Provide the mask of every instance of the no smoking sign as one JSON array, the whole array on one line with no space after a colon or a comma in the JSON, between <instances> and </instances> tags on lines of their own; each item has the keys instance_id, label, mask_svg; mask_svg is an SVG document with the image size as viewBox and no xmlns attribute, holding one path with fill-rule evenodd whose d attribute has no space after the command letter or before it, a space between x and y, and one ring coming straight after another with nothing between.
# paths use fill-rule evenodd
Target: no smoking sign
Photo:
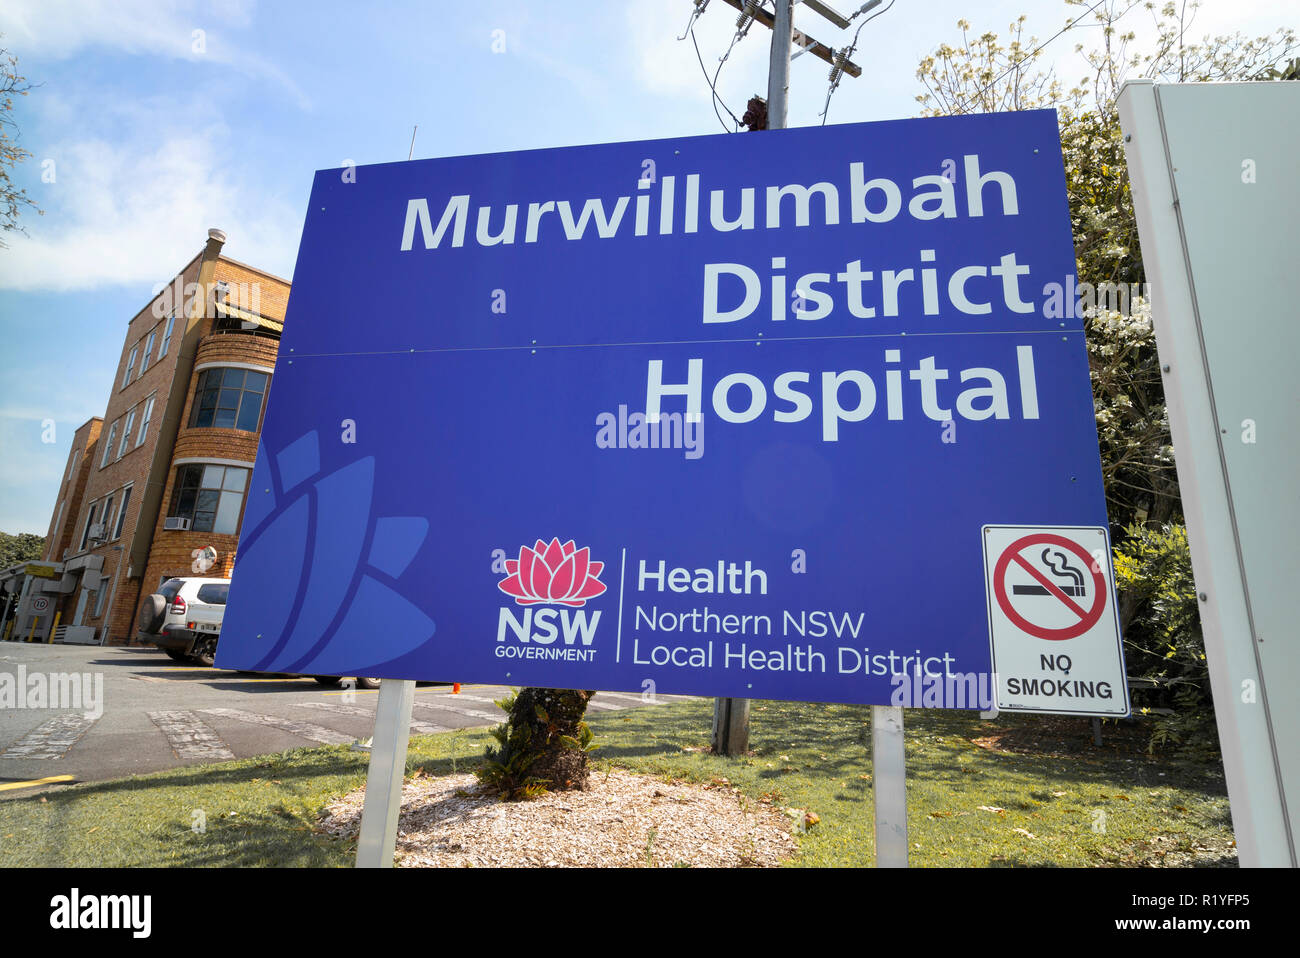
<instances>
[{"instance_id":1,"label":"no smoking sign","mask_svg":"<svg viewBox=\"0 0 1300 958\"><path fill-rule=\"evenodd\" d=\"M1121 716L1129 714L1128 690L1114 592L1108 533L1101 527L985 526L982 531L992 659L999 709L1066 714Z\"/></svg>"}]
</instances>

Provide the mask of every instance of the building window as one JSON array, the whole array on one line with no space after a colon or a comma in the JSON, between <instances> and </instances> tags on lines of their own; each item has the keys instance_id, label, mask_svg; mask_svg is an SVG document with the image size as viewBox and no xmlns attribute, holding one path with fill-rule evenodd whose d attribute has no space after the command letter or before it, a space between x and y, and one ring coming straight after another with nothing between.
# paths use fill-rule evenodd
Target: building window
<instances>
[{"instance_id":1,"label":"building window","mask_svg":"<svg viewBox=\"0 0 1300 958\"><path fill-rule=\"evenodd\" d=\"M98 503L92 503L90 507L88 515L79 546L78 551L83 551L86 549L91 529L95 523L98 507Z\"/></svg>"},{"instance_id":2,"label":"building window","mask_svg":"<svg viewBox=\"0 0 1300 958\"><path fill-rule=\"evenodd\" d=\"M127 514L128 507L130 502L133 486L128 484L123 491L122 503L117 516L112 532L111 539L115 541L121 537Z\"/></svg>"},{"instance_id":3,"label":"building window","mask_svg":"<svg viewBox=\"0 0 1300 958\"><path fill-rule=\"evenodd\" d=\"M107 541L113 524L115 519L113 508L115 496L110 494L105 501L104 507L102 511L102 521L103 529L102 534L98 537L98 541L102 542Z\"/></svg>"},{"instance_id":4,"label":"building window","mask_svg":"<svg viewBox=\"0 0 1300 958\"><path fill-rule=\"evenodd\" d=\"M158 358L160 359L168 352L175 322L175 314L174 310L167 320L163 337L159 350Z\"/></svg>"},{"instance_id":5,"label":"building window","mask_svg":"<svg viewBox=\"0 0 1300 958\"><path fill-rule=\"evenodd\" d=\"M123 457L129 445L131 432L136 416L136 409L132 408L127 415L116 456L117 460Z\"/></svg>"},{"instance_id":6,"label":"building window","mask_svg":"<svg viewBox=\"0 0 1300 958\"><path fill-rule=\"evenodd\" d=\"M149 334L141 357L140 374L142 376L148 368L150 364L152 352L157 338L158 327L156 326Z\"/></svg>"},{"instance_id":7,"label":"building window","mask_svg":"<svg viewBox=\"0 0 1300 958\"><path fill-rule=\"evenodd\" d=\"M156 394L150 396L144 403L138 435L135 444L137 448L145 441L156 396Z\"/></svg>"},{"instance_id":8,"label":"building window","mask_svg":"<svg viewBox=\"0 0 1300 958\"><path fill-rule=\"evenodd\" d=\"M110 459L113 449L120 420L114 422L110 428L110 433L104 447L104 452L101 458L101 469L107 465Z\"/></svg>"},{"instance_id":9,"label":"building window","mask_svg":"<svg viewBox=\"0 0 1300 958\"><path fill-rule=\"evenodd\" d=\"M47 560L54 561L53 553L59 539L59 533L61 525L61 520L66 500L59 502L54 523L51 532L46 555Z\"/></svg>"},{"instance_id":10,"label":"building window","mask_svg":"<svg viewBox=\"0 0 1300 958\"><path fill-rule=\"evenodd\" d=\"M139 348L138 342L132 349L129 355L128 362L125 369L121 386L123 388L130 383Z\"/></svg>"},{"instance_id":11,"label":"building window","mask_svg":"<svg viewBox=\"0 0 1300 958\"><path fill-rule=\"evenodd\" d=\"M192 531L232 534L237 532L249 472L247 468L202 464L194 464L179 467L169 516L190 518Z\"/></svg>"},{"instance_id":12,"label":"building window","mask_svg":"<svg viewBox=\"0 0 1300 958\"><path fill-rule=\"evenodd\" d=\"M108 592L108 581L105 579L101 579L100 584L95 593L95 598L92 615L92 618L98 618L102 616Z\"/></svg>"},{"instance_id":13,"label":"building window","mask_svg":"<svg viewBox=\"0 0 1300 958\"><path fill-rule=\"evenodd\" d=\"M201 371L196 389L194 405L190 427L234 428L249 431L257 431L269 378L267 374L258 371L233 368L212 368Z\"/></svg>"}]
</instances>

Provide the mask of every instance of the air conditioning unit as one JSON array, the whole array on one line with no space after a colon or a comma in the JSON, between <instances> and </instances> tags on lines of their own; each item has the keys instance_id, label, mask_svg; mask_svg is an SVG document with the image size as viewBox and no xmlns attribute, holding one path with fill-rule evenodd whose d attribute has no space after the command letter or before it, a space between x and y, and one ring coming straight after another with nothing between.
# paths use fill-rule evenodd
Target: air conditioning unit
<instances>
[{"instance_id":1,"label":"air conditioning unit","mask_svg":"<svg viewBox=\"0 0 1300 958\"><path fill-rule=\"evenodd\" d=\"M105 533L105 524L102 522L91 525L88 538L92 540L103 541Z\"/></svg>"},{"instance_id":2,"label":"air conditioning unit","mask_svg":"<svg viewBox=\"0 0 1300 958\"><path fill-rule=\"evenodd\" d=\"M166 517L164 524L164 530L185 531L190 530L191 520L187 517Z\"/></svg>"}]
</instances>

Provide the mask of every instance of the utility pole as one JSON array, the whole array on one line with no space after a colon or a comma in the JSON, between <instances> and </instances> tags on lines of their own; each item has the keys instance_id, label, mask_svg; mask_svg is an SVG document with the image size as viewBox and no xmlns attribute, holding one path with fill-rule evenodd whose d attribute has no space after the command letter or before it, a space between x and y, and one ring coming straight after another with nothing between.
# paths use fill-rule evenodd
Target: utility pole
<instances>
[{"instance_id":1,"label":"utility pole","mask_svg":"<svg viewBox=\"0 0 1300 958\"><path fill-rule=\"evenodd\" d=\"M790 59L790 49L793 39L793 0L775 0L776 10L772 26L768 82L767 129L783 129L787 127ZM712 745L715 753L722 755L738 755L748 751L750 699L717 698L715 702Z\"/></svg>"},{"instance_id":2,"label":"utility pole","mask_svg":"<svg viewBox=\"0 0 1300 958\"><path fill-rule=\"evenodd\" d=\"M775 17L773 22L769 64L768 91L768 129L783 129L787 127L788 107L789 77L793 36L793 0L775 0Z\"/></svg>"},{"instance_id":3,"label":"utility pole","mask_svg":"<svg viewBox=\"0 0 1300 958\"><path fill-rule=\"evenodd\" d=\"M788 97L792 46L798 44L799 54L810 52L831 65L833 84L841 71L857 78L862 70L848 59L849 50L837 52L795 28L793 22L793 10L797 0L774 0L775 14L770 14L758 3L751 0L723 0L743 14L737 30L747 29L746 18L751 17L772 30L769 64L767 112L767 129L786 129L788 124ZM750 699L719 698L715 700L712 740L713 751L720 755L738 755L748 751L749 733ZM822 0L805 0L806 6L841 29L849 25L850 19L837 12ZM855 13L855 17L878 5L882 0L869 0ZM708 0L696 0L696 16L707 7Z\"/></svg>"},{"instance_id":4,"label":"utility pole","mask_svg":"<svg viewBox=\"0 0 1300 958\"><path fill-rule=\"evenodd\" d=\"M767 129L784 129L787 125L790 60L790 50L793 39L793 0L775 0L776 10L772 26L768 82ZM717 698L715 702L713 730L713 751L721 755L738 755L748 751L750 719L750 699Z\"/></svg>"},{"instance_id":5,"label":"utility pole","mask_svg":"<svg viewBox=\"0 0 1300 958\"><path fill-rule=\"evenodd\" d=\"M903 708L894 706L872 706L872 753L875 824L875 854L877 867L908 867L908 856ZM773 29L768 80L767 129L787 128L791 45L799 44L799 54L810 51L833 65L830 79L832 92L842 73L857 77L862 71L849 59L853 45L842 51L832 51L793 27L793 7L798 0L774 0L775 12L772 16L751 0L724 0L742 11L741 27L749 15ZM713 731L713 751L722 755L738 755L748 750L750 699L717 698L715 704ZM843 29L851 21L820 0L804 0L807 7ZM879 6L882 0L868 0L853 14L853 19ZM707 4L696 0L698 9Z\"/></svg>"}]
</instances>

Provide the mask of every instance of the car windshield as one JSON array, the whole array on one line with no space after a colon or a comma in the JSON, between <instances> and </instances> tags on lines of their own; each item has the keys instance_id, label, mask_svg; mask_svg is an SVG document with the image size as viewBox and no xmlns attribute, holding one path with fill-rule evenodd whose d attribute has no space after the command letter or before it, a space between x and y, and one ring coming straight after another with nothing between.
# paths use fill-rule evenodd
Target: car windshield
<instances>
[{"instance_id":1,"label":"car windshield","mask_svg":"<svg viewBox=\"0 0 1300 958\"><path fill-rule=\"evenodd\" d=\"M182 587L184 580L179 578L172 578L165 582L159 589L159 593L169 600L175 597Z\"/></svg>"},{"instance_id":2,"label":"car windshield","mask_svg":"<svg viewBox=\"0 0 1300 958\"><path fill-rule=\"evenodd\" d=\"M209 604L226 605L229 583L209 583L201 586L198 591L197 596L198 601Z\"/></svg>"}]
</instances>

